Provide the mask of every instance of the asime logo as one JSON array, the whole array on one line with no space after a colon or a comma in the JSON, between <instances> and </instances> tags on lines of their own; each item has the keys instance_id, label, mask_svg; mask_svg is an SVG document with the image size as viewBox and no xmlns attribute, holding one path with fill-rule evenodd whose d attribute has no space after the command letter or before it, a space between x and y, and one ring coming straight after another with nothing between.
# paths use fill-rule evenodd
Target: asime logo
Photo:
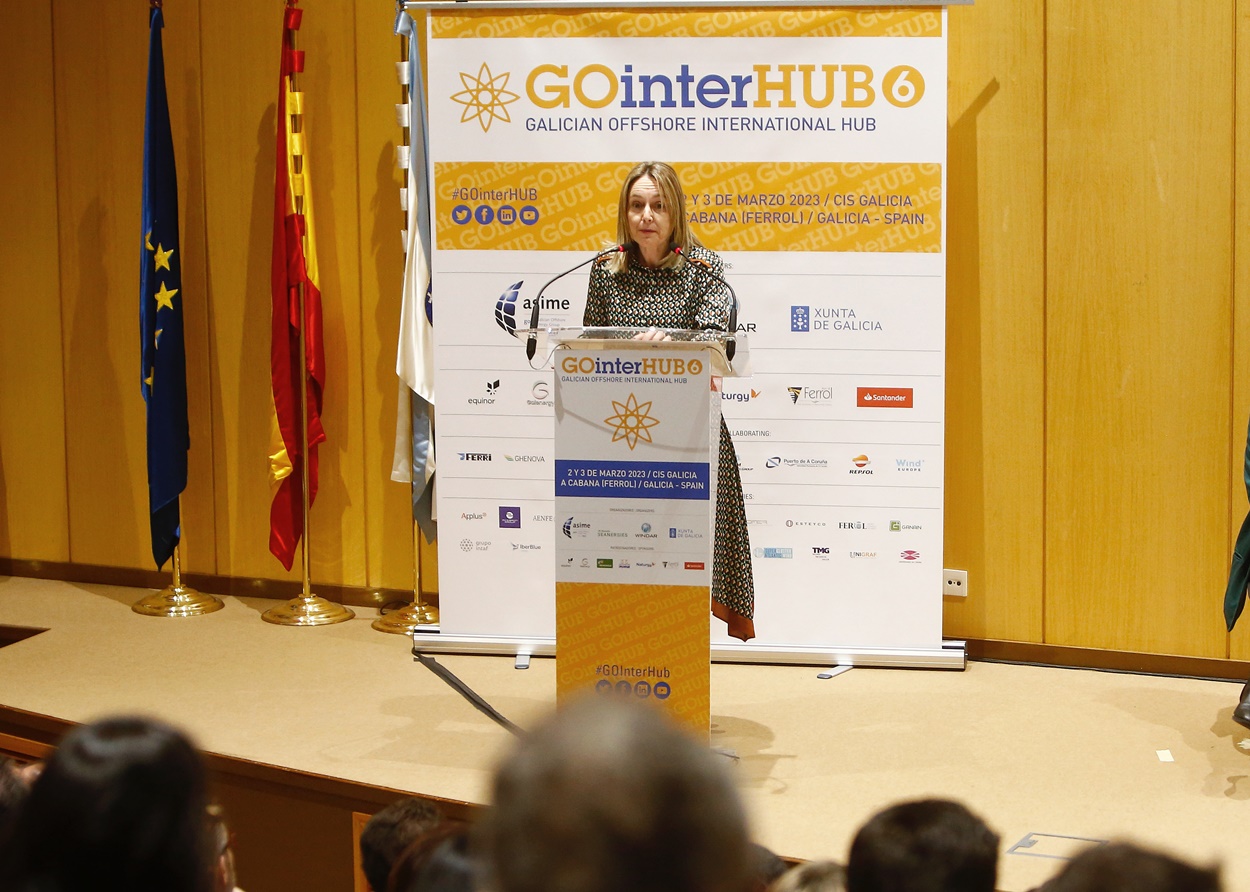
<instances>
[{"instance_id":1,"label":"asime logo","mask_svg":"<svg viewBox=\"0 0 1250 892\"><path fill-rule=\"evenodd\" d=\"M500 295L495 305L495 320L498 326L508 334L515 337L517 325L516 315L517 303L523 280L515 283Z\"/></svg>"},{"instance_id":2,"label":"asime logo","mask_svg":"<svg viewBox=\"0 0 1250 892\"><path fill-rule=\"evenodd\" d=\"M520 98L518 94L506 89L511 76L509 71L495 76L484 61L476 75L460 71L459 76L464 89L452 95L451 100L463 106L461 124L476 120L484 132L488 132L494 121L511 122L507 106Z\"/></svg>"}]
</instances>

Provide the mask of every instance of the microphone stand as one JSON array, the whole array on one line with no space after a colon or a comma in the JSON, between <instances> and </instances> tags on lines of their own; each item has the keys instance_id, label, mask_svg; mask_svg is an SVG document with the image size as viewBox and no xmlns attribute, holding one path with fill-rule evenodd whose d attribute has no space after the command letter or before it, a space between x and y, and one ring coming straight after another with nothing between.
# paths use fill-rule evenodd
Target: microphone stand
<instances>
[{"instance_id":1,"label":"microphone stand","mask_svg":"<svg viewBox=\"0 0 1250 892\"><path fill-rule=\"evenodd\" d=\"M590 258L553 277L540 288L534 300L532 309L526 348L527 360L532 360L536 352L537 340L537 332L541 303L541 298L546 289L556 281L573 272L610 254L619 253L625 250L624 245L615 245L596 254Z\"/></svg>"},{"instance_id":2,"label":"microphone stand","mask_svg":"<svg viewBox=\"0 0 1250 892\"><path fill-rule=\"evenodd\" d=\"M722 277L711 270L701 261L687 255L681 246L673 246L673 252L684 258L694 269L703 274L724 285L729 292L731 297L728 320L728 330L725 342L725 353L727 361L732 361L736 352L736 333L738 312L740 304L733 287Z\"/></svg>"}]
</instances>

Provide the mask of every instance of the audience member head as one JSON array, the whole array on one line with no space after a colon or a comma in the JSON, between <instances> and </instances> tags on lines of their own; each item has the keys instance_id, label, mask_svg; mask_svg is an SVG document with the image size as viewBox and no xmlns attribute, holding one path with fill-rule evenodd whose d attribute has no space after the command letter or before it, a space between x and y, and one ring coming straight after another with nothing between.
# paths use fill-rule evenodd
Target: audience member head
<instances>
[{"instance_id":1,"label":"audience member head","mask_svg":"<svg viewBox=\"0 0 1250 892\"><path fill-rule=\"evenodd\" d=\"M751 886L751 865L744 811L730 779L707 746L652 707L626 700L593 696L571 702L525 737L498 770L493 784L493 807L480 823L491 888L499 892L746 892Z\"/></svg>"},{"instance_id":2,"label":"audience member head","mask_svg":"<svg viewBox=\"0 0 1250 892\"><path fill-rule=\"evenodd\" d=\"M761 844L752 842L748 847L748 854L750 859L752 878L751 892L766 892L779 877L786 873L787 865L776 853Z\"/></svg>"},{"instance_id":3,"label":"audience member head","mask_svg":"<svg viewBox=\"0 0 1250 892\"><path fill-rule=\"evenodd\" d=\"M233 849L233 836L225 820L224 811L216 803L207 807L207 832L210 850L212 881L211 886L212 892L233 892L237 885L237 877Z\"/></svg>"},{"instance_id":4,"label":"audience member head","mask_svg":"<svg viewBox=\"0 0 1250 892\"><path fill-rule=\"evenodd\" d=\"M816 860L797 865L789 869L772 884L771 892L846 892L846 870L842 865L826 860Z\"/></svg>"},{"instance_id":5,"label":"audience member head","mask_svg":"<svg viewBox=\"0 0 1250 892\"><path fill-rule=\"evenodd\" d=\"M1200 868L1162 853L1125 843L1112 843L1087 849L1066 865L1059 874L1041 887L1041 892L1220 892L1222 886L1218 868Z\"/></svg>"},{"instance_id":6,"label":"audience member head","mask_svg":"<svg viewBox=\"0 0 1250 892\"><path fill-rule=\"evenodd\" d=\"M468 828L461 824L443 824L410 844L396 860L386 887L387 892L475 892L479 887L479 872L476 861L470 853Z\"/></svg>"},{"instance_id":7,"label":"audience member head","mask_svg":"<svg viewBox=\"0 0 1250 892\"><path fill-rule=\"evenodd\" d=\"M124 892L209 892L210 860L205 814L207 804L205 770L200 755L183 734L157 721L130 717L108 719L77 728L65 737L32 787L13 829L3 876L5 889L62 892L85 889Z\"/></svg>"},{"instance_id":8,"label":"audience member head","mask_svg":"<svg viewBox=\"0 0 1250 892\"><path fill-rule=\"evenodd\" d=\"M20 765L4 756L0 756L0 842L4 839L10 821L14 819L19 808L25 799L30 785L24 776Z\"/></svg>"},{"instance_id":9,"label":"audience member head","mask_svg":"<svg viewBox=\"0 0 1250 892\"><path fill-rule=\"evenodd\" d=\"M427 834L442 822L442 815L434 804L426 800L410 797L393 802L381 809L371 817L362 831L359 842L363 872L374 892L384 892L392 868L399 855L414 841Z\"/></svg>"},{"instance_id":10,"label":"audience member head","mask_svg":"<svg viewBox=\"0 0 1250 892\"><path fill-rule=\"evenodd\" d=\"M897 804L878 813L860 828L852 843L846 871L848 892L991 892L995 889L999 838L982 820L959 803L940 799L928 799Z\"/></svg>"}]
</instances>

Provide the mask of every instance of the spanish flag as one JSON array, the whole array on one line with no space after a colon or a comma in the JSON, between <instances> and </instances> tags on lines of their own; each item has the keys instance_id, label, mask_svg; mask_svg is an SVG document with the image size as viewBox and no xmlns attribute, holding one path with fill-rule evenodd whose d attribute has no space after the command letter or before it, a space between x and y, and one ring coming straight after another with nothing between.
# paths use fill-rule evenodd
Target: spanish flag
<instances>
[{"instance_id":1,"label":"spanish flag","mask_svg":"<svg viewBox=\"0 0 1250 892\"><path fill-rule=\"evenodd\" d=\"M271 508L270 549L287 570L291 569L297 544L304 533L302 507L302 455L300 399L307 406L309 505L316 498L318 473L317 446L326 439L321 420L325 365L322 331L322 309L316 260L309 167L306 154L303 96L296 88L296 76L304 70L304 52L296 50L294 37L301 24L302 11L295 6L297 0L289 0L284 12L284 30L277 115L275 203L271 283L272 299L271 375L274 406L274 435L269 459L271 483L276 486ZM300 328L304 331L303 353L300 348Z\"/></svg>"}]
</instances>

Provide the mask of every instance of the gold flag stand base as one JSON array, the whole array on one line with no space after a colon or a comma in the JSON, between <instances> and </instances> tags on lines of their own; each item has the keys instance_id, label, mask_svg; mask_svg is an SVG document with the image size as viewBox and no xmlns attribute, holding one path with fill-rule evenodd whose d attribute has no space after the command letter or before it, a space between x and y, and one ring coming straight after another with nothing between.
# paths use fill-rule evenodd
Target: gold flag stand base
<instances>
[{"instance_id":1,"label":"gold flag stand base","mask_svg":"<svg viewBox=\"0 0 1250 892\"><path fill-rule=\"evenodd\" d=\"M292 599L285 604L269 609L262 614L262 619L268 622L281 625L302 626L318 626L343 622L354 618L354 612L339 604L328 601L316 595L309 595Z\"/></svg>"},{"instance_id":2,"label":"gold flag stand base","mask_svg":"<svg viewBox=\"0 0 1250 892\"><path fill-rule=\"evenodd\" d=\"M224 602L212 595L202 593L192 588L179 585L170 585L161 591L144 597L132 605L132 611L146 616L181 617L199 616L217 611L224 607Z\"/></svg>"},{"instance_id":3,"label":"gold flag stand base","mask_svg":"<svg viewBox=\"0 0 1250 892\"><path fill-rule=\"evenodd\" d=\"M438 608L417 601L401 609L381 616L371 624L373 629L382 632L405 635L410 635L420 627L439 623L439 613Z\"/></svg>"}]
</instances>

